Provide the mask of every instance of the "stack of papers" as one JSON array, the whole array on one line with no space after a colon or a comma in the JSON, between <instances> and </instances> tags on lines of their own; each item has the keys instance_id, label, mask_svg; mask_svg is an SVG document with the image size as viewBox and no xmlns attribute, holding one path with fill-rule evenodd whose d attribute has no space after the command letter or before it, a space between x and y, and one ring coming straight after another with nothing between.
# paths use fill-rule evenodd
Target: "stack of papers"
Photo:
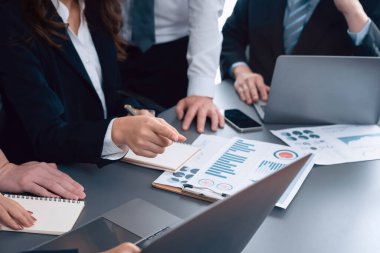
<instances>
[{"instance_id":1,"label":"stack of papers","mask_svg":"<svg viewBox=\"0 0 380 253\"><path fill-rule=\"evenodd\" d=\"M273 173L309 153L295 148L290 148L286 146L238 138L229 139L215 136L202 135L192 144L202 150L199 153L176 173L165 173L152 183L155 187L176 192L185 195L189 195L210 201L214 201L229 196ZM313 166L312 161L303 168L283 195L277 204L277 207L286 208L294 197Z\"/></svg>"},{"instance_id":2,"label":"stack of papers","mask_svg":"<svg viewBox=\"0 0 380 253\"><path fill-rule=\"evenodd\" d=\"M307 152L312 152L316 154L315 163L321 165L329 165L380 159L380 127L376 125L363 126L353 125L334 125L330 126L313 127L299 128L295 128L280 130L270 131L276 136L290 146L303 150Z\"/></svg>"}]
</instances>

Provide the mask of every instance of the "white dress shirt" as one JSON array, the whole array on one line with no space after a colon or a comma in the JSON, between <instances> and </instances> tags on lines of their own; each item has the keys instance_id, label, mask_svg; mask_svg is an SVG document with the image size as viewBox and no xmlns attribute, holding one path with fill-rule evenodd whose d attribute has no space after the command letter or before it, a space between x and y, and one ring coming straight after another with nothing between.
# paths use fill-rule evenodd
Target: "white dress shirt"
<instances>
[{"instance_id":1,"label":"white dress shirt","mask_svg":"<svg viewBox=\"0 0 380 253\"><path fill-rule=\"evenodd\" d=\"M187 95L189 96L196 95L201 96L214 97L215 89L215 85L214 81L217 69L219 65L219 60L221 49L222 35L218 28L218 19L222 13L224 5L224 0L155 0L154 4L156 44L166 43L189 35L189 42L187 54L187 59L189 64L188 71L188 75L189 83ZM133 21L130 13L134 0L124 0L125 21L124 30L124 35L127 40L131 42L131 28Z\"/></svg>"},{"instance_id":2,"label":"white dress shirt","mask_svg":"<svg viewBox=\"0 0 380 253\"><path fill-rule=\"evenodd\" d=\"M107 118L107 110L104 93L102 87L102 71L97 52L92 39L84 13L85 5L84 0L79 0L81 12L81 22L79 27L78 34L76 34L68 27L68 34L83 64L101 102L104 113L104 118ZM101 155L103 159L116 160L122 158L126 153L128 149L127 147L118 147L112 140L112 127L114 120L112 120L109 125L104 139L102 153ZM63 22L67 24L69 17L69 10L63 3L58 0L51 0Z\"/></svg>"},{"instance_id":3,"label":"white dress shirt","mask_svg":"<svg viewBox=\"0 0 380 253\"><path fill-rule=\"evenodd\" d=\"M348 29L347 32L353 41L354 45L358 46L361 45L364 39L368 33L370 28L371 20L369 20L365 26L364 26L360 32L356 33L350 32ZM317 6L320 1L321 0L311 0L311 6L310 11L307 18L306 19L306 23L309 21ZM232 63L229 74L232 78L235 78L233 74L233 71L236 67L241 66L247 66L249 65L245 62L237 62L233 64ZM289 6L294 3L292 2L296 2L299 0L288 0L287 2L287 6L285 12L284 19L284 23L288 16L289 10Z\"/></svg>"}]
</instances>

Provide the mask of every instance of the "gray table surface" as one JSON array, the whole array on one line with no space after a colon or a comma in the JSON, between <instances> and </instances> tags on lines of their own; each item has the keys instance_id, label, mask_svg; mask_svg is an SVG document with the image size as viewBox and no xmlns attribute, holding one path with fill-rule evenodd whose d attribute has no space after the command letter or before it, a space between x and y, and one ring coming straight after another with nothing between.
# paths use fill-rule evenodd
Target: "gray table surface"
<instances>
[{"instance_id":1,"label":"gray table surface","mask_svg":"<svg viewBox=\"0 0 380 253\"><path fill-rule=\"evenodd\" d=\"M346 253L355 252L380 252L380 161L363 162L330 166L315 166L287 210L275 208L246 247L244 253L255 252L277 253L282 252L342 252ZM63 166L62 169L85 186L87 195L86 206L75 227L85 223L113 208L135 198L140 198L150 202L182 218L187 217L206 208L209 204L202 201L157 189L151 187L151 183L159 176L161 172L118 162L99 169L95 165L81 164ZM24 251L54 238L49 236L21 233L0 232L0 253ZM217 87L216 102L221 109L238 108L254 118L258 119L252 107L243 104L238 98L230 84L223 83ZM278 139L271 135L268 130L292 127L288 125L266 125L263 131L251 133L239 134L228 126L216 133L218 135L228 137L236 136L275 143L282 143ZM176 119L174 107L161 115L171 124L180 129L180 124ZM193 125L191 131L184 132L190 143L198 136ZM207 130L206 134L215 134Z\"/></svg>"}]
</instances>

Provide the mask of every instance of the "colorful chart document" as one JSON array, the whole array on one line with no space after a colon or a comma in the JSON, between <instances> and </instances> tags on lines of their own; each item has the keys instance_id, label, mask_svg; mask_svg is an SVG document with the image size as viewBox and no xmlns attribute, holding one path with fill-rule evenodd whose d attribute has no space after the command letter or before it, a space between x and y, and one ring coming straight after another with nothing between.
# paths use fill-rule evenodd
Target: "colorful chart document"
<instances>
[{"instance_id":1,"label":"colorful chart document","mask_svg":"<svg viewBox=\"0 0 380 253\"><path fill-rule=\"evenodd\" d=\"M334 125L330 126L315 127L301 128L295 128L272 131L273 134L290 146L301 149L307 152L311 152L316 153L315 163L321 165L328 165L364 161L380 159L380 127L376 125L365 126L347 125Z\"/></svg>"},{"instance_id":2,"label":"colorful chart document","mask_svg":"<svg viewBox=\"0 0 380 253\"><path fill-rule=\"evenodd\" d=\"M163 173L152 185L168 185L179 188L186 192L200 196L204 196L212 200L218 200L233 194L271 174L281 169L290 163L309 153L301 150L280 145L238 138L229 139L215 136L202 135L192 144L202 149L198 154L176 173ZM302 170L285 192L277 204L277 207L286 208L294 197L313 166L313 162L309 162Z\"/></svg>"}]
</instances>

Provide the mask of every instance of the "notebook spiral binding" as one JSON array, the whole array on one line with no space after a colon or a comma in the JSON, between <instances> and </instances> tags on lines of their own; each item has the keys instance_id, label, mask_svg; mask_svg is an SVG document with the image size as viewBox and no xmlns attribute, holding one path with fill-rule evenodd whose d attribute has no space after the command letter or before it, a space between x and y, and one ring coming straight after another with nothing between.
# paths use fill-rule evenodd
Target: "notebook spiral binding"
<instances>
[{"instance_id":1,"label":"notebook spiral binding","mask_svg":"<svg viewBox=\"0 0 380 253\"><path fill-rule=\"evenodd\" d=\"M19 195L8 194L4 194L4 196L13 199L28 199L35 200L52 201L56 202L73 203L79 203L84 202L79 200L64 199L60 198L44 197L33 196Z\"/></svg>"}]
</instances>

